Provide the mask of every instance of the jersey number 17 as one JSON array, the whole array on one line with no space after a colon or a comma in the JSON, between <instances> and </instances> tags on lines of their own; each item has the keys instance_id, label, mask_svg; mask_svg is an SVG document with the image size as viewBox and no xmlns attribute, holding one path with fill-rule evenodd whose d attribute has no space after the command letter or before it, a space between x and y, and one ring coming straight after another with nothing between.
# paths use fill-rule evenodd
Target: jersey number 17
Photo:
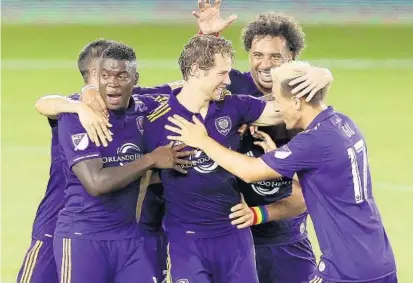
<instances>
[{"instance_id":1,"label":"jersey number 17","mask_svg":"<svg viewBox=\"0 0 413 283\"><path fill-rule=\"evenodd\" d=\"M368 179L367 181L368 175L368 165L367 154L365 144L363 138L357 142L351 147L347 149L348 155L350 159L351 163L351 169L353 182L354 194L355 199L356 203L360 203L368 198L367 185Z\"/></svg>"}]
</instances>

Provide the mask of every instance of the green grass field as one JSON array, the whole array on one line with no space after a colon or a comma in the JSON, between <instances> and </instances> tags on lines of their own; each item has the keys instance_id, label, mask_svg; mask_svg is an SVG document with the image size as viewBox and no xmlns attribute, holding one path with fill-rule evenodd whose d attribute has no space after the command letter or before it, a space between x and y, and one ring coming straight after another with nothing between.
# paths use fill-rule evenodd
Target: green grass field
<instances>
[{"instance_id":1,"label":"green grass field","mask_svg":"<svg viewBox=\"0 0 413 283\"><path fill-rule=\"evenodd\" d=\"M1 114L2 138L2 196L1 210L2 214L2 283L15 282L16 275L30 240L31 227L37 206L43 196L48 175L50 134L48 124L35 110L33 106L36 99L42 95L54 93L68 94L79 90L82 86L82 81L76 69L76 58L79 51L86 43L99 37L120 40L135 47L138 58L142 60L140 85L151 86L181 78L176 61L184 42L196 31L196 27L179 25L157 26L141 25L127 26L12 26L2 25L2 82L1 86L2 102ZM413 283L413 270L411 266L413 221L410 215L413 205L413 151L411 147L413 118L412 112L413 100L412 86L413 78L413 26L304 26L307 36L307 47L301 58L308 60L327 59L335 78L328 101L337 109L350 115L358 124L364 133L368 143L370 163L373 176L374 192L396 256L401 283ZM234 26L223 35L232 40L237 50L236 66L245 70L247 55L243 50L240 39L240 26Z\"/></svg>"}]
</instances>

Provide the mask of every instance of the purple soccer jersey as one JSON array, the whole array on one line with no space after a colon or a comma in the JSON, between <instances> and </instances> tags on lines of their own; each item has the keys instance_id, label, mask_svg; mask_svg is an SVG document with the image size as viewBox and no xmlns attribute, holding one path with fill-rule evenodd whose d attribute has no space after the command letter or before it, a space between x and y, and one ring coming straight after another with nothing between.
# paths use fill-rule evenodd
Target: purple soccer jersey
<instances>
[{"instance_id":1,"label":"purple soccer jersey","mask_svg":"<svg viewBox=\"0 0 413 283\"><path fill-rule=\"evenodd\" d=\"M260 225L252 226L251 229L254 239L255 246L283 245L300 241L307 238L306 223L307 217L307 213L303 213L302 215L288 220L268 222ZM238 186L244 197L246 203L250 206L266 205L277 201L289 196L292 190L292 180L288 178L280 178L278 179L259 182L250 184L238 179ZM233 69L230 73L231 85L227 88L233 93L243 93L258 97L263 97L264 95L257 87L249 72L243 73ZM285 124L267 127L260 127L260 130L265 132L280 146L288 142L298 131L290 131L285 128ZM251 156L258 157L264 154L262 148L253 144L254 138L247 132L241 142L239 152Z\"/></svg>"},{"instance_id":2,"label":"purple soccer jersey","mask_svg":"<svg viewBox=\"0 0 413 283\"><path fill-rule=\"evenodd\" d=\"M240 202L240 195L236 187L236 177L220 167L201 151L197 150L195 155L190 157L196 164L188 168L188 174L183 175L171 170L161 170L161 177L164 187L166 209L165 226L169 237L177 236L182 233L200 237L210 236L229 233L235 229L231 224L228 217L231 207ZM239 138L237 130L241 124L253 122L259 118L263 111L265 103L250 96L227 96L223 102L211 102L205 120L199 115L189 111L179 103L176 97L179 90L172 93L167 104L163 105L149 114L145 120L145 142L149 152L159 146L169 144L167 136L172 134L163 127L168 124L167 117L177 114L189 120L195 115L204 123L210 136L226 147L236 149L239 145Z\"/></svg>"},{"instance_id":3,"label":"purple soccer jersey","mask_svg":"<svg viewBox=\"0 0 413 283\"><path fill-rule=\"evenodd\" d=\"M89 139L79 121L77 115L71 114L64 114L59 117L59 141L61 149L65 156L66 162L64 169L67 180L65 208L60 212L55 234L61 237L81 237L89 239L113 240L130 238L139 236L135 216L137 199L139 191L139 180L131 183L123 189L113 193L109 193L99 197L93 197L88 194L72 170L72 166L79 162L89 159L102 158L105 167L122 166L137 159L141 158L144 152L143 143L143 130L141 121L149 108L151 103L155 103L151 97L141 96L130 100L130 104L127 110L123 112L110 111L109 121L112 125L113 140L106 148L102 147L98 148Z\"/></svg>"},{"instance_id":4,"label":"purple soccer jersey","mask_svg":"<svg viewBox=\"0 0 413 283\"><path fill-rule=\"evenodd\" d=\"M372 193L372 187L367 156L366 144L362 135L351 119L329 107L318 115L307 128L304 132L300 133L287 144L272 152L265 154L262 158L265 163L276 171L291 179L296 172L300 181L307 206L313 222L322 254L318 267L318 276L326 280L337 281L355 282L375 280L396 272L394 256Z\"/></svg>"}]
</instances>

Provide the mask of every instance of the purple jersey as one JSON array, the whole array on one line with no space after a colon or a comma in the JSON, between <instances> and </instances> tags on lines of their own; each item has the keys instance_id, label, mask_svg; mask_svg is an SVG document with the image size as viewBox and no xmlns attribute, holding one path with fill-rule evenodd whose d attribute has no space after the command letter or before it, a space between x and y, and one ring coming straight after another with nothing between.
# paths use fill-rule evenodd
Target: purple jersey
<instances>
[{"instance_id":1,"label":"purple jersey","mask_svg":"<svg viewBox=\"0 0 413 283\"><path fill-rule=\"evenodd\" d=\"M90 159L103 158L104 168L109 167L122 166L137 159L141 158L144 152L143 143L143 130L141 121L148 110L148 105L155 103L151 97L145 96L131 98L129 108L124 111L110 111L109 121L112 125L113 141L106 147L98 147L90 141L76 114L64 114L59 117L59 140L60 148L65 157L64 172L67 180L66 191L66 201L65 208L60 212L55 233L57 236L70 238L75 237L82 237L87 239L106 240L125 239L139 236L136 222L136 206L139 189L139 180L133 182L121 190L96 197L90 196L72 170L72 166L79 162Z\"/></svg>"},{"instance_id":2,"label":"purple jersey","mask_svg":"<svg viewBox=\"0 0 413 283\"><path fill-rule=\"evenodd\" d=\"M253 226L251 228L255 245L282 245L299 241L307 237L306 226L307 212L297 217L291 219L280 221L275 221ZM278 179L259 182L252 184L248 184L238 178L238 186L244 197L246 203L250 206L266 205L277 201L289 196L292 190L292 180L284 177ZM242 73L233 69L230 73L231 85L227 88L233 93L243 93L258 97L263 97L264 95L257 87L250 73ZM270 127L260 127L260 130L265 132L280 146L288 142L298 131L288 131L284 124ZM254 138L247 132L241 142L239 152L251 156L259 157L264 153L262 148L253 144Z\"/></svg>"},{"instance_id":3,"label":"purple jersey","mask_svg":"<svg viewBox=\"0 0 413 283\"><path fill-rule=\"evenodd\" d=\"M63 173L64 159L59 149L58 138L58 124L57 120L48 119L52 134L51 145L51 163L49 173L49 178L45 194L38 208L33 224L32 237L41 241L45 237L52 238L55 230L58 213L64 206L64 195L63 191L64 189L65 177ZM68 97L76 100L80 97L78 94L74 94Z\"/></svg>"},{"instance_id":4,"label":"purple jersey","mask_svg":"<svg viewBox=\"0 0 413 283\"><path fill-rule=\"evenodd\" d=\"M132 93L137 95L150 94L170 94L172 90L171 91L171 87L167 84L165 84L155 87L151 88L147 88L138 86L133 88Z\"/></svg>"},{"instance_id":5,"label":"purple jersey","mask_svg":"<svg viewBox=\"0 0 413 283\"><path fill-rule=\"evenodd\" d=\"M188 169L188 174L183 175L171 170L162 170L160 175L164 188L166 210L165 225L168 236L183 233L201 237L223 234L233 231L236 227L232 226L228 217L231 207L240 202L240 195L236 187L236 178L231 174L219 166L201 151L197 150L191 158L196 164ZM175 96L180 90L176 90L172 93L167 104L163 105L149 114L145 120L145 141L149 152L159 146L168 144L169 140L165 137L172 134L163 127L168 124L167 117L177 114L189 120L195 115L204 123L210 136L220 143L228 148L238 149L239 144L238 127L244 123L249 123L258 119L262 113L265 106L264 102L249 96L229 96L220 102L211 102L205 120L199 115L189 111L179 103ZM174 229L178 233L173 233Z\"/></svg>"},{"instance_id":6,"label":"purple jersey","mask_svg":"<svg viewBox=\"0 0 413 283\"><path fill-rule=\"evenodd\" d=\"M381 220L379 212L372 194L372 188L365 141L359 130L352 120L329 107L318 115L304 132L300 133L287 144L272 152L265 154L262 158L265 163L276 171L285 176L291 178L297 173L300 181L307 206L313 222L322 254L318 268L320 276L325 280L353 282L366 281L382 278L396 271L395 262L392 250Z\"/></svg>"}]
</instances>

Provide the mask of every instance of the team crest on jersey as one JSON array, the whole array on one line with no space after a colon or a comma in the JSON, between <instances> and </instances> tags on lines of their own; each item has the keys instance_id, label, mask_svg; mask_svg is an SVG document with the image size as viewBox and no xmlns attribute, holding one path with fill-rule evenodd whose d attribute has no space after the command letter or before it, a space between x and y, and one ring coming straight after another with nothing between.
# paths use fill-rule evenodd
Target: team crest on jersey
<instances>
[{"instance_id":1,"label":"team crest on jersey","mask_svg":"<svg viewBox=\"0 0 413 283\"><path fill-rule=\"evenodd\" d=\"M76 151L79 150L84 150L88 147L89 141L89 139L86 133L80 133L71 136L72 142L74 146L74 150Z\"/></svg>"},{"instance_id":2,"label":"team crest on jersey","mask_svg":"<svg viewBox=\"0 0 413 283\"><path fill-rule=\"evenodd\" d=\"M140 133L143 135L144 131L143 127L144 117L142 116L140 116L136 118L137 127Z\"/></svg>"},{"instance_id":3,"label":"team crest on jersey","mask_svg":"<svg viewBox=\"0 0 413 283\"><path fill-rule=\"evenodd\" d=\"M178 283L189 283L189 280L187 279L179 279L175 282Z\"/></svg>"},{"instance_id":4,"label":"team crest on jersey","mask_svg":"<svg viewBox=\"0 0 413 283\"><path fill-rule=\"evenodd\" d=\"M215 121L215 125L218 132L225 136L229 133L232 127L232 123L230 117L226 116L218 118Z\"/></svg>"}]
</instances>

